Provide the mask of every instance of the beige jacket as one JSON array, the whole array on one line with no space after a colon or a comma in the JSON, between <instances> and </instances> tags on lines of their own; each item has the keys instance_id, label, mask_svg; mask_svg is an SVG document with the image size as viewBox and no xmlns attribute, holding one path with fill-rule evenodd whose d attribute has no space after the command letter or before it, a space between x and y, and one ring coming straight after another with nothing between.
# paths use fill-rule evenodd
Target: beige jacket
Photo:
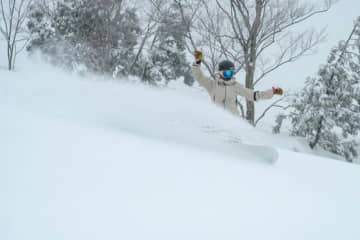
<instances>
[{"instance_id":1,"label":"beige jacket","mask_svg":"<svg viewBox=\"0 0 360 240\"><path fill-rule=\"evenodd\" d=\"M273 93L272 89L265 91L254 91L245 87L239 83L234 78L229 81L224 81L217 73L214 81L212 79L204 75L201 69L199 64L194 64L192 67L192 71L194 78L198 81L200 85L206 89L212 100L214 102L219 106L227 110L236 115L239 115L237 100L237 96L241 96L245 97L248 101L255 101L263 99L269 99L273 97Z\"/></svg>"}]
</instances>

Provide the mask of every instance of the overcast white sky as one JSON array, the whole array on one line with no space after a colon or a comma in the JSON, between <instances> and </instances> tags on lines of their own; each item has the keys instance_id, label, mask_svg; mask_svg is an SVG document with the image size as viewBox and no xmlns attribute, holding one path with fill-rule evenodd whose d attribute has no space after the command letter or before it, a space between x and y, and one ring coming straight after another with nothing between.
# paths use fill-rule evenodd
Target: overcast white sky
<instances>
[{"instance_id":1,"label":"overcast white sky","mask_svg":"<svg viewBox=\"0 0 360 240\"><path fill-rule=\"evenodd\" d=\"M302 87L307 76L316 74L319 66L325 62L331 48L335 46L339 40L346 40L352 29L354 20L360 15L360 0L340 0L337 4L333 6L331 10L325 14L319 15L313 18L306 24L310 24L314 26L319 30L327 26L327 37L326 42L318 46L318 52L314 55L305 57L297 61L286 66L270 75L267 80L262 83L261 87L269 86L271 84L282 86L286 89L292 89Z\"/></svg>"}]
</instances>

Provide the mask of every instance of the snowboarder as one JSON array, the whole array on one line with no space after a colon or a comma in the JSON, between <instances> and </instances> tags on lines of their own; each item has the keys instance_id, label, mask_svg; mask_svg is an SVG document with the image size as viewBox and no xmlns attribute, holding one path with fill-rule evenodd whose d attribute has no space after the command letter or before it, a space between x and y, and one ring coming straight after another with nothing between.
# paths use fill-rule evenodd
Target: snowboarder
<instances>
[{"instance_id":1,"label":"snowboarder","mask_svg":"<svg viewBox=\"0 0 360 240\"><path fill-rule=\"evenodd\" d=\"M198 81L200 85L206 89L210 96L213 102L234 114L239 115L238 105L237 100L238 95L245 97L248 101L255 101L265 99L271 99L275 95L282 95L284 91L280 88L273 88L266 91L254 91L245 87L236 81L234 74L234 64L230 61L226 60L221 62L218 67L218 70L215 75L215 80L212 80L211 78L204 75L200 67L203 59L203 55L201 51L196 50L194 54L195 58L195 62L192 67L192 71L194 78Z\"/></svg>"}]
</instances>

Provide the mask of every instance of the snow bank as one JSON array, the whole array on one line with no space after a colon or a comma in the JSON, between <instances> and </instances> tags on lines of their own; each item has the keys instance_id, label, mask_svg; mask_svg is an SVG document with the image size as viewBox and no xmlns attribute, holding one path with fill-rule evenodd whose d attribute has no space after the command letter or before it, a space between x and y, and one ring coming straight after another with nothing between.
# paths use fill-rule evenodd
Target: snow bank
<instances>
[{"instance_id":1,"label":"snow bank","mask_svg":"<svg viewBox=\"0 0 360 240\"><path fill-rule=\"evenodd\" d=\"M207 97L191 90L159 90L115 82L79 79L55 69L41 65L41 69L35 63L14 74L0 70L0 222L0 239L10 240L87 239L125 239L129 240L148 239L300 239L359 239L360 233L358 226L360 191L356 186L360 179L360 167L355 165L293 152L284 149L303 148L301 144L290 138L276 136L257 130L211 105ZM252 146L253 144L268 145L263 147Z\"/></svg>"}]
</instances>

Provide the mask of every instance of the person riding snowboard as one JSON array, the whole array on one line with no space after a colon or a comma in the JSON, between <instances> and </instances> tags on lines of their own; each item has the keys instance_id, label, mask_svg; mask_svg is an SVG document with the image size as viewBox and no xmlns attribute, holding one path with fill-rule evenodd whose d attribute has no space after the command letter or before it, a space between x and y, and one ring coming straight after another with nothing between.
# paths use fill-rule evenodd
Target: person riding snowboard
<instances>
[{"instance_id":1,"label":"person riding snowboard","mask_svg":"<svg viewBox=\"0 0 360 240\"><path fill-rule=\"evenodd\" d=\"M211 78L204 75L200 67L203 59L203 55L201 51L196 50L194 54L195 58L195 62L192 67L192 73L195 79L199 82L200 86L204 87L207 91L211 98L214 103L220 106L234 114L239 115L238 105L237 100L237 96L241 96L245 97L248 101L256 101L264 99L271 99L275 95L282 95L284 91L280 88L273 88L266 91L254 91L245 87L236 81L234 74L234 64L230 61L226 60L221 62L218 67L218 70L215 75L215 80L212 80Z\"/></svg>"}]
</instances>

